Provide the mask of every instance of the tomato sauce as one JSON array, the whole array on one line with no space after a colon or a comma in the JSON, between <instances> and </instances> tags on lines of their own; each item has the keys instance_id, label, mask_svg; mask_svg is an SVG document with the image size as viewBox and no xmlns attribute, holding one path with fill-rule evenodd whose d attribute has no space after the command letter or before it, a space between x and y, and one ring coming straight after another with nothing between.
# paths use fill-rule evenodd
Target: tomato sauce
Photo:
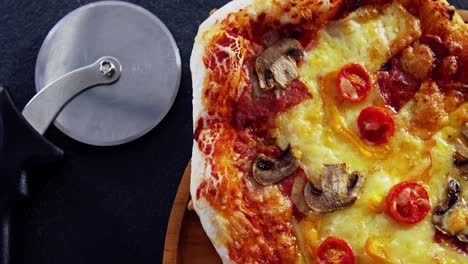
<instances>
[{"instance_id":1,"label":"tomato sauce","mask_svg":"<svg viewBox=\"0 0 468 264\"><path fill-rule=\"evenodd\" d=\"M277 8L283 12L280 13L289 13L293 21L287 24L280 22L281 19L273 16L264 12L260 13L257 17L247 17L243 16L234 22L234 23L228 20L223 22L226 22L226 27L229 31L265 48L272 43L266 43L266 35L273 33L277 34L278 39L281 38L294 38L298 40L305 49L310 49L316 41L318 37L318 33L320 29L326 21L320 21L319 16L313 16L307 17L299 5L308 5L309 9L317 2L305 3L308 1L304 1L300 4L290 3ZM246 23L246 26L239 27L236 23L240 23ZM343 0L338 0L337 2L343 2ZM334 5L338 5L341 3L334 3ZM331 17L334 12L330 12Z\"/></svg>"},{"instance_id":2,"label":"tomato sauce","mask_svg":"<svg viewBox=\"0 0 468 264\"><path fill-rule=\"evenodd\" d=\"M295 179L297 175L297 172L294 173L285 179L281 182L280 183L280 189L284 196L290 197L291 196L294 183Z\"/></svg>"},{"instance_id":3,"label":"tomato sauce","mask_svg":"<svg viewBox=\"0 0 468 264\"><path fill-rule=\"evenodd\" d=\"M203 128L204 122L203 118L201 118L197 121L197 125L195 129L193 137L195 141L199 141L201 132Z\"/></svg>"},{"instance_id":4,"label":"tomato sauce","mask_svg":"<svg viewBox=\"0 0 468 264\"><path fill-rule=\"evenodd\" d=\"M256 230L260 231L259 235L265 239L264 243L259 243L254 239L247 242L249 243L238 249L234 249L235 245L231 245L230 255L234 260L238 259L238 263L244 263L246 257L252 256L251 248L259 248L254 252L257 254L257 258L265 261L265 263L281 263L283 257L276 246L277 240L276 234L282 231L287 232L290 227L288 221L283 221L276 217L274 213L264 209L269 207L268 201L259 201L256 196L248 195L244 195L244 201L248 210L253 213L246 215L251 224ZM251 193L247 186L243 186L243 193Z\"/></svg>"},{"instance_id":5,"label":"tomato sauce","mask_svg":"<svg viewBox=\"0 0 468 264\"><path fill-rule=\"evenodd\" d=\"M273 92L269 92L263 95L256 97L253 94L251 86L245 90L236 104L235 109L236 112L235 117L237 125L242 128L252 125L259 122L265 122L269 117L274 116L278 113L283 112L300 103L306 99L311 98L312 96L305 84L299 80L295 80L287 88L279 90L279 94L278 96Z\"/></svg>"},{"instance_id":6,"label":"tomato sauce","mask_svg":"<svg viewBox=\"0 0 468 264\"><path fill-rule=\"evenodd\" d=\"M271 144L267 144L263 142L259 142L258 137L258 132L256 132L250 128L238 130L237 138L235 139L233 151L239 155L238 161L235 163L237 168L243 173L245 177L252 177L252 169L253 163L257 156L262 153L268 156L278 156L281 151L276 145Z\"/></svg>"},{"instance_id":7,"label":"tomato sauce","mask_svg":"<svg viewBox=\"0 0 468 264\"><path fill-rule=\"evenodd\" d=\"M221 35L217 41L215 46L211 46L207 52L211 52L210 56L206 56L204 62L205 66L209 69L215 71L219 69L219 63L225 60L231 60L231 58L227 48L235 46L237 41L238 35L234 33L226 34Z\"/></svg>"},{"instance_id":8,"label":"tomato sauce","mask_svg":"<svg viewBox=\"0 0 468 264\"><path fill-rule=\"evenodd\" d=\"M282 192L284 196L289 197L289 198L291 202L293 211L292 214L298 222L305 218L306 215L300 211L294 203L291 196L292 196L292 192L294 184L294 183L297 177L303 177L307 179L307 177L303 169L299 167L299 169L281 182L279 183L280 187L280 191Z\"/></svg>"},{"instance_id":9,"label":"tomato sauce","mask_svg":"<svg viewBox=\"0 0 468 264\"><path fill-rule=\"evenodd\" d=\"M439 244L444 244L450 247L450 248L466 255L468 255L468 243L464 243L459 240L454 236L452 236L444 234L438 230L436 230L434 234L433 241Z\"/></svg>"}]
</instances>

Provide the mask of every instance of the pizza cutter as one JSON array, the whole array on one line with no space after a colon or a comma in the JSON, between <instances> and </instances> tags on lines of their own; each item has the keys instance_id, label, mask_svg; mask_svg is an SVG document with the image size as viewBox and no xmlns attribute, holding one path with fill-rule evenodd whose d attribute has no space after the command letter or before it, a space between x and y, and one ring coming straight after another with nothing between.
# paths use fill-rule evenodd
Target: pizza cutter
<instances>
[{"instance_id":1,"label":"pizza cutter","mask_svg":"<svg viewBox=\"0 0 468 264\"><path fill-rule=\"evenodd\" d=\"M9 214L14 202L27 194L27 170L39 165L56 161L63 157L63 151L48 141L42 136L52 123L65 134L82 143L99 146L112 146L126 143L141 137L158 125L171 108L177 93L181 76L181 63L178 48L171 34L164 24L153 14L139 6L125 2L111 1L103 1L82 6L61 19L51 30L42 44L36 63L35 80L37 93L20 113L14 105L5 88L0 86L0 213L2 228L0 235L0 264L9 264L9 243L10 239Z\"/></svg>"}]
</instances>

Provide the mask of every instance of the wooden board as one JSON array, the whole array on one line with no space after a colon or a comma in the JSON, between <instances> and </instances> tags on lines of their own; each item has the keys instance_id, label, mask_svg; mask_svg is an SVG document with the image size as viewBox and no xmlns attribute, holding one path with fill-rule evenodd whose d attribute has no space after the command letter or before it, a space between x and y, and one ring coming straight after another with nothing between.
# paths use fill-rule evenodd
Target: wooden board
<instances>
[{"instance_id":1,"label":"wooden board","mask_svg":"<svg viewBox=\"0 0 468 264\"><path fill-rule=\"evenodd\" d=\"M169 221L166 236L163 260L163 264L220 264L221 260L215 250L203 229L196 213L187 209L187 205L190 198L190 182L191 166L189 163L183 176L174 202Z\"/></svg>"},{"instance_id":2,"label":"wooden board","mask_svg":"<svg viewBox=\"0 0 468 264\"><path fill-rule=\"evenodd\" d=\"M457 10L458 13L467 24L468 22L468 10Z\"/></svg>"},{"instance_id":3,"label":"wooden board","mask_svg":"<svg viewBox=\"0 0 468 264\"><path fill-rule=\"evenodd\" d=\"M219 264L221 261L211 243L205 233L195 212L188 210L187 207L190 197L190 183L191 165L189 163L183 176L174 202L169 221L166 236L163 260L163 264ZM465 22L468 22L468 11L464 10L456 10Z\"/></svg>"}]
</instances>

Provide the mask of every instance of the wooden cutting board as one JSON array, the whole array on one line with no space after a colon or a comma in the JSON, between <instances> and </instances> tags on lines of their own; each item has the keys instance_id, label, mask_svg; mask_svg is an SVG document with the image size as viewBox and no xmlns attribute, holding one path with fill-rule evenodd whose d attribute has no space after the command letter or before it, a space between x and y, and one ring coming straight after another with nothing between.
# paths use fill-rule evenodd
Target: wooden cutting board
<instances>
[{"instance_id":1,"label":"wooden cutting board","mask_svg":"<svg viewBox=\"0 0 468 264\"><path fill-rule=\"evenodd\" d=\"M181 181L172 209L168 225L165 244L163 260L163 264L218 264L222 262L203 229L196 213L187 209L187 207L190 197L190 183L191 165L189 164L186 169ZM468 11L464 10L457 10L464 21L468 23Z\"/></svg>"},{"instance_id":2,"label":"wooden cutting board","mask_svg":"<svg viewBox=\"0 0 468 264\"><path fill-rule=\"evenodd\" d=\"M190 198L190 183L191 165L189 164L186 169L181 181L173 206L170 216L166 236L163 260L163 264L218 264L222 263L220 259L202 227L199 219L196 213L187 209L187 205Z\"/></svg>"},{"instance_id":3,"label":"wooden cutting board","mask_svg":"<svg viewBox=\"0 0 468 264\"><path fill-rule=\"evenodd\" d=\"M457 10L458 13L462 18L465 22L466 23L468 23L468 10L459 10L461 9Z\"/></svg>"}]
</instances>

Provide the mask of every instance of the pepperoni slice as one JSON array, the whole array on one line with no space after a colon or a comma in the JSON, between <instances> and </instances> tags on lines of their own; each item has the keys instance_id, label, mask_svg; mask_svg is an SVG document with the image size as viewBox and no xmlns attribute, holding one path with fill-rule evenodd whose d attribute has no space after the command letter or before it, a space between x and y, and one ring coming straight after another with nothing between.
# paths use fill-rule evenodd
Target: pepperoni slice
<instances>
[{"instance_id":1,"label":"pepperoni slice","mask_svg":"<svg viewBox=\"0 0 468 264\"><path fill-rule=\"evenodd\" d=\"M344 99L351 102L359 102L364 100L369 94L372 87L371 84L371 80L369 75L365 68L361 65L352 63L345 66L339 71L337 81L337 87L339 95Z\"/></svg>"},{"instance_id":2,"label":"pepperoni slice","mask_svg":"<svg viewBox=\"0 0 468 264\"><path fill-rule=\"evenodd\" d=\"M334 237L329 237L321 243L317 250L315 261L316 264L355 264L355 258L352 249L347 242L341 239Z\"/></svg>"},{"instance_id":3,"label":"pepperoni slice","mask_svg":"<svg viewBox=\"0 0 468 264\"><path fill-rule=\"evenodd\" d=\"M395 124L394 125L393 115L387 109L378 107L370 106L372 107L365 108L360 114L357 121L361 137L366 140L376 145L380 145L388 143L390 139L394 134Z\"/></svg>"},{"instance_id":4,"label":"pepperoni slice","mask_svg":"<svg viewBox=\"0 0 468 264\"><path fill-rule=\"evenodd\" d=\"M425 218L431 207L427 191L423 186L416 182L406 181L407 182L402 182L392 187L387 195L386 202L387 209L386 213L396 221L405 224L414 224L419 222Z\"/></svg>"},{"instance_id":5,"label":"pepperoni slice","mask_svg":"<svg viewBox=\"0 0 468 264\"><path fill-rule=\"evenodd\" d=\"M416 80L413 76L405 71L404 70L399 59L394 58L385 65L385 70L380 72L378 81L380 93L383 99L387 105L397 112L409 101L413 98L415 94L418 90L421 84L420 82Z\"/></svg>"}]
</instances>

